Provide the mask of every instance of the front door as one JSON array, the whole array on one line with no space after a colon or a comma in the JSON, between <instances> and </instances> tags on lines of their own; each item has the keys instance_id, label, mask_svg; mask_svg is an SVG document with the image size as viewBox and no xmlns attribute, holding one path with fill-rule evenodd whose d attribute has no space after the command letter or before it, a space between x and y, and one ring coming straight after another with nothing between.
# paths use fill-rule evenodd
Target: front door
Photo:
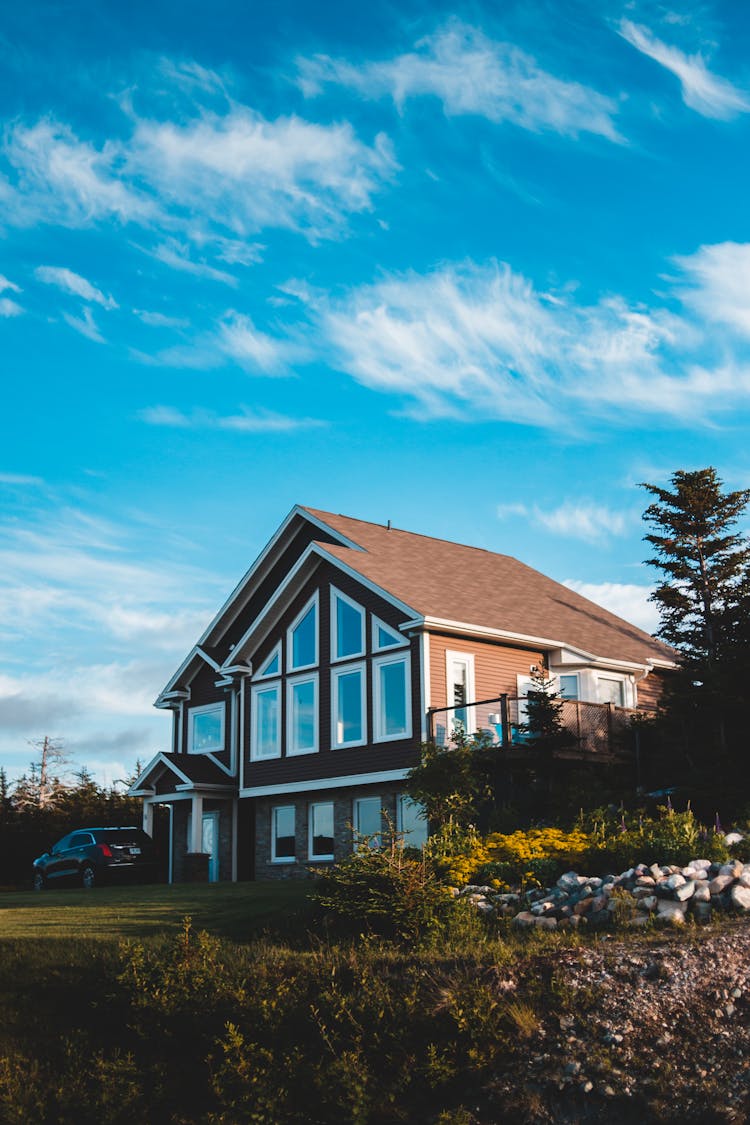
<instances>
[{"instance_id":1,"label":"front door","mask_svg":"<svg viewBox=\"0 0 750 1125\"><path fill-rule=\"evenodd\" d=\"M208 881L212 883L218 881L219 873L219 811L203 812L202 821L202 852L209 855L208 876Z\"/></svg>"}]
</instances>

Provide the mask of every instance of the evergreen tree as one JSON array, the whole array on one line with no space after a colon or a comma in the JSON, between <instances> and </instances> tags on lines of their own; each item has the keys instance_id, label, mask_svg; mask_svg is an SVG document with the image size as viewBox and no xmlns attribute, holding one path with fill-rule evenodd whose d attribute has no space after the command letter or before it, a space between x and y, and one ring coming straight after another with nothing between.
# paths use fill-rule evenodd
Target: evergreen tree
<instances>
[{"instance_id":1,"label":"evergreen tree","mask_svg":"<svg viewBox=\"0 0 750 1125\"><path fill-rule=\"evenodd\" d=\"M655 551L647 563L662 571L662 580L650 597L660 609L659 635L678 650L681 671L673 678L666 699L667 716L672 724L665 729L673 741L680 730L686 758L695 771L704 774L716 765L716 753L724 758L737 752L737 713L750 665L746 608L750 603L750 543L735 527L750 502L750 489L727 491L713 467L689 472L679 470L670 477L671 490L651 484L642 485L654 498L643 517L652 530L644 537Z\"/></svg>"}]
</instances>

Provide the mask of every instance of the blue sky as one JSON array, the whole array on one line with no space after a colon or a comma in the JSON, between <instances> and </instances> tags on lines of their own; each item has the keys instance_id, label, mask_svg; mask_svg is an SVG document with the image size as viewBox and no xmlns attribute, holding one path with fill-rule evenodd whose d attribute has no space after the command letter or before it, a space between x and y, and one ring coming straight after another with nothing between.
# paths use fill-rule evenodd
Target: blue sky
<instances>
[{"instance_id":1,"label":"blue sky","mask_svg":"<svg viewBox=\"0 0 750 1125\"><path fill-rule=\"evenodd\" d=\"M33 755L30 739L61 735L73 760L109 781L166 745L168 717L151 710L152 699L291 506L298 502L510 553L647 627L655 627L640 519L646 500L638 481L665 482L672 471L714 465L729 487L750 486L750 221L747 205L750 136L750 16L738 5L589 2L300 4L195 1L0 3L0 319L3 395L0 454L0 759L15 777Z\"/></svg>"}]
</instances>

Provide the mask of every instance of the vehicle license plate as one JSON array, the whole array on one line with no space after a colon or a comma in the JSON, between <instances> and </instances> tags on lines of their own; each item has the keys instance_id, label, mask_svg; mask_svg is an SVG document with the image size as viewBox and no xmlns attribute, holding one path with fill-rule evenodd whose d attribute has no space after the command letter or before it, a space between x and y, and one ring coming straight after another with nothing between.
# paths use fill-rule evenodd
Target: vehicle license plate
<instances>
[{"instance_id":1,"label":"vehicle license plate","mask_svg":"<svg viewBox=\"0 0 750 1125\"><path fill-rule=\"evenodd\" d=\"M129 850L131 855L140 855L141 853L141 849L137 847L131 847Z\"/></svg>"}]
</instances>

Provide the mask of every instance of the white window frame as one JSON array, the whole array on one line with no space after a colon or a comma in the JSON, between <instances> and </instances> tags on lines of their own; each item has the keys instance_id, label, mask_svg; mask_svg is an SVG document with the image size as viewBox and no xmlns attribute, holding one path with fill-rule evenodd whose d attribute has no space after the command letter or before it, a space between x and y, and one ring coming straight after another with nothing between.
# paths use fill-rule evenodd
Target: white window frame
<instances>
[{"instance_id":1,"label":"white window frame","mask_svg":"<svg viewBox=\"0 0 750 1125\"><path fill-rule=\"evenodd\" d=\"M187 752L192 754L209 753L216 754L224 751L226 742L226 705L222 701L188 708L188 739ZM219 713L221 721L221 729L220 744L199 749L194 747L194 727L193 718L201 714L207 714L214 712Z\"/></svg>"},{"instance_id":2,"label":"white window frame","mask_svg":"<svg viewBox=\"0 0 750 1125\"><path fill-rule=\"evenodd\" d=\"M286 757L317 753L319 749L319 699L318 672L311 674L305 673L289 677L286 681ZM305 683L312 683L314 687L314 739L312 747L300 748L295 748L293 736L294 731L293 692L295 686Z\"/></svg>"},{"instance_id":3,"label":"white window frame","mask_svg":"<svg viewBox=\"0 0 750 1125\"><path fill-rule=\"evenodd\" d=\"M411 651L394 650L372 659L373 734L373 742L381 743L406 740L412 737L411 664ZM405 671L405 694L406 728L404 732L390 735L384 733L384 717L381 712L380 703L379 680L379 674L381 667L391 663L403 663Z\"/></svg>"},{"instance_id":4,"label":"white window frame","mask_svg":"<svg viewBox=\"0 0 750 1125\"><path fill-rule=\"evenodd\" d=\"M299 612L287 630L287 673L293 674L314 668L319 664L319 643L320 623L319 600L319 593L317 589L313 595ZM315 607L315 657L313 662L305 665L294 666L293 659L293 634L295 630L313 606Z\"/></svg>"},{"instance_id":5,"label":"white window frame","mask_svg":"<svg viewBox=\"0 0 750 1125\"><path fill-rule=\"evenodd\" d=\"M378 818L379 826L375 833L370 833L371 837L376 837L376 842L371 846L379 848L382 842L382 823L383 817L382 800L380 796L369 796L355 799L353 803L353 831L355 845L365 835L360 826L360 809L362 805L368 802L376 802L378 807Z\"/></svg>"},{"instance_id":6,"label":"white window frame","mask_svg":"<svg viewBox=\"0 0 750 1125\"><path fill-rule=\"evenodd\" d=\"M398 794L396 802L396 819L397 833L404 834L403 802L408 801L414 805L420 805L406 794ZM404 846L418 847L422 848L425 844L416 845L410 842L406 835L404 835ZM426 816L423 816L425 824L425 838L429 838L429 826Z\"/></svg>"},{"instance_id":7,"label":"white window frame","mask_svg":"<svg viewBox=\"0 0 750 1125\"><path fill-rule=\"evenodd\" d=\"M363 606L331 584L330 589L331 596L330 601L330 641L331 663L335 663L339 661L349 661L365 656L366 616L366 612ZM360 614L360 646L357 651L340 655L338 649L338 618L336 606L337 600L341 600Z\"/></svg>"},{"instance_id":8,"label":"white window frame","mask_svg":"<svg viewBox=\"0 0 750 1125\"><path fill-rule=\"evenodd\" d=\"M281 754L281 680L265 681L251 687L251 721L250 744L250 760L259 762L268 761L280 758ZM277 733L275 753L261 755L257 754L258 734L258 710L257 699L260 694L275 690L278 710Z\"/></svg>"},{"instance_id":9,"label":"white window frame","mask_svg":"<svg viewBox=\"0 0 750 1125\"><path fill-rule=\"evenodd\" d=\"M333 801L312 802L308 807L308 856L311 861L328 861L334 859L334 853L314 855L313 846L314 810L319 807L323 807L330 806L332 810L334 847L335 849L335 805Z\"/></svg>"},{"instance_id":10,"label":"white window frame","mask_svg":"<svg viewBox=\"0 0 750 1125\"><path fill-rule=\"evenodd\" d=\"M601 700L599 697L599 685L602 681L609 682L617 682L620 686L620 694L621 702L612 706L628 707L629 689L630 686L625 677L614 673L605 673L603 674L596 672L596 688L597 702L605 705L611 701L607 700Z\"/></svg>"},{"instance_id":11,"label":"white window frame","mask_svg":"<svg viewBox=\"0 0 750 1125\"><path fill-rule=\"evenodd\" d=\"M452 665L459 662L466 667L466 690L467 700L463 708L466 712L466 727L464 734L470 736L475 733L476 729L475 709L469 704L476 700L475 677L475 661L474 654L455 650L446 650L446 704L449 709L446 715L448 722L452 721L455 728L455 697L453 693L455 682L452 673Z\"/></svg>"},{"instance_id":12,"label":"white window frame","mask_svg":"<svg viewBox=\"0 0 750 1125\"><path fill-rule=\"evenodd\" d=\"M389 653L394 652L399 648L408 647L410 643L408 638L400 634L397 629L389 625L381 619L373 615L371 626L371 641L373 653ZM379 627L397 639L397 643L387 646L382 646L378 644L378 638L377 633Z\"/></svg>"},{"instance_id":13,"label":"white window frame","mask_svg":"<svg viewBox=\"0 0 750 1125\"><path fill-rule=\"evenodd\" d=\"M263 662L261 667L265 667L273 660L274 656L278 657L279 668L277 672L263 673L261 670L253 674L251 678L254 681L268 680L278 678L282 673L282 663L281 642L279 640Z\"/></svg>"},{"instance_id":14,"label":"white window frame","mask_svg":"<svg viewBox=\"0 0 750 1125\"><path fill-rule=\"evenodd\" d=\"M567 672L569 671L559 671L554 674L556 681L556 689L561 699L567 698L570 702L581 702L581 695L582 691L581 678L577 671ZM562 697L562 677L566 677L575 678L576 682L576 697Z\"/></svg>"},{"instance_id":15,"label":"white window frame","mask_svg":"<svg viewBox=\"0 0 750 1125\"><path fill-rule=\"evenodd\" d=\"M341 749L365 745L367 741L367 730L368 726L367 703L366 665L363 660L353 664L339 665L331 669L331 744L334 749ZM362 735L360 739L348 741L338 741L338 683L340 676L360 672L360 691L362 724Z\"/></svg>"},{"instance_id":16,"label":"white window frame","mask_svg":"<svg viewBox=\"0 0 750 1125\"><path fill-rule=\"evenodd\" d=\"M275 864L285 864L296 863L296 805L285 805L283 806L274 806L271 810L271 862ZM288 856L277 856L276 851L277 831L276 833L277 817L277 813L281 811L285 811L290 809L292 810L294 828L293 837L295 841L295 855L290 857Z\"/></svg>"}]
</instances>

